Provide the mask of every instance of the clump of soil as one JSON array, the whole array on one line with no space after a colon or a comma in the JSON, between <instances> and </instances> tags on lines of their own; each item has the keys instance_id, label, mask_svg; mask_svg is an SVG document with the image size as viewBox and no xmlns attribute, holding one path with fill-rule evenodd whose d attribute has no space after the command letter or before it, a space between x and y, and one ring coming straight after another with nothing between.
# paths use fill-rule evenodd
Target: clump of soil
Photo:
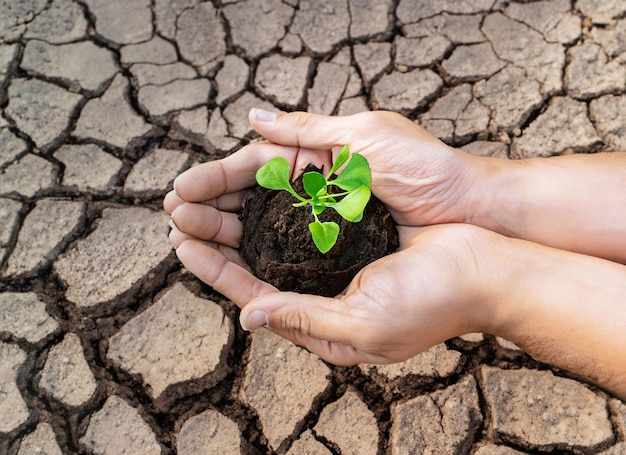
<instances>
[{"instance_id":1,"label":"clump of soil","mask_svg":"<svg viewBox=\"0 0 626 455\"><path fill-rule=\"evenodd\" d=\"M397 250L399 243L397 228L391 216L383 203L373 196L365 209L363 219L357 223L352 223L344 219L332 209L326 209L319 217L322 222L333 221L340 225L338 241L327 254L319 252L312 240L308 225L314 220L309 207L293 207L294 197L285 191L278 191L257 187L239 215L244 227L240 250L241 255L256 276L282 290L326 296L334 296L342 292L359 270L372 262ZM300 176L293 184L294 189L305 197ZM310 165L305 171L319 170Z\"/></svg>"}]
</instances>

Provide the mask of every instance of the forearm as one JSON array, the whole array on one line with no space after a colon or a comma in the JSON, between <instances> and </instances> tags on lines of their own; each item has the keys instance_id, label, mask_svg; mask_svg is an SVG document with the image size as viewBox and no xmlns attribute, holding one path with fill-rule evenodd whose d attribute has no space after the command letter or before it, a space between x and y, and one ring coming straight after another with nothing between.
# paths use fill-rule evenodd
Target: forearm
<instances>
[{"instance_id":1,"label":"forearm","mask_svg":"<svg viewBox=\"0 0 626 455\"><path fill-rule=\"evenodd\" d=\"M615 152L592 155L574 155L516 161L478 158L470 158L480 177L474 184L475 189L467 196L472 199L467 206L473 207L469 222L508 236L532 241L548 246L605 258L624 263L626 259L626 153Z\"/></svg>"},{"instance_id":2,"label":"forearm","mask_svg":"<svg viewBox=\"0 0 626 455\"><path fill-rule=\"evenodd\" d=\"M512 341L537 359L580 375L610 391L622 399L626 399L626 266L605 260L546 247L524 241L503 238L497 254L499 258L490 264L495 279L486 285L492 312L485 331Z\"/></svg>"}]
</instances>

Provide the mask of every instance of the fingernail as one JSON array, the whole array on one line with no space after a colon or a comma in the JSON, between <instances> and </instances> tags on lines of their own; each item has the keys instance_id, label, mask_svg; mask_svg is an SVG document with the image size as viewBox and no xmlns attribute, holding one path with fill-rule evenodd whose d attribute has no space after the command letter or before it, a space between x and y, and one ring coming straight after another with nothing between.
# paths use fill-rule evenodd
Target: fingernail
<instances>
[{"instance_id":1,"label":"fingernail","mask_svg":"<svg viewBox=\"0 0 626 455\"><path fill-rule=\"evenodd\" d=\"M255 310L250 313L245 318L240 318L240 322L243 329L247 331L252 331L264 327L266 328L269 327L269 319L267 313L263 311L259 310Z\"/></svg>"},{"instance_id":2,"label":"fingernail","mask_svg":"<svg viewBox=\"0 0 626 455\"><path fill-rule=\"evenodd\" d=\"M255 120L260 123L274 123L276 117L276 113L267 111L259 108L252 108L252 114Z\"/></svg>"}]
</instances>

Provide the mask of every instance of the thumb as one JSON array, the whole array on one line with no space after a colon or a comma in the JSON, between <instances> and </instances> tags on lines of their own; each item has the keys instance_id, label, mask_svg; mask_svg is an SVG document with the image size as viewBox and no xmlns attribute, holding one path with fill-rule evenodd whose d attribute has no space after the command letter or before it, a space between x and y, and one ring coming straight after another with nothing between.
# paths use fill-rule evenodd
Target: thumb
<instances>
[{"instance_id":1,"label":"thumb","mask_svg":"<svg viewBox=\"0 0 626 455\"><path fill-rule=\"evenodd\" d=\"M299 112L286 113L282 112L275 113L256 108L252 108L249 113L249 121L253 128L268 141L281 145L315 149L329 150L337 146L342 146L350 142L351 134L355 127L359 127L359 122L355 122L354 116L335 117Z\"/></svg>"},{"instance_id":2,"label":"thumb","mask_svg":"<svg viewBox=\"0 0 626 455\"><path fill-rule=\"evenodd\" d=\"M271 292L255 298L242 309L240 316L240 323L245 330L254 330L264 327L269 328L274 332L297 343L306 345L306 339L311 338L333 342L344 343L349 342L349 335L353 332L354 318L349 314L347 305L340 299L330 298L291 292Z\"/></svg>"}]
</instances>

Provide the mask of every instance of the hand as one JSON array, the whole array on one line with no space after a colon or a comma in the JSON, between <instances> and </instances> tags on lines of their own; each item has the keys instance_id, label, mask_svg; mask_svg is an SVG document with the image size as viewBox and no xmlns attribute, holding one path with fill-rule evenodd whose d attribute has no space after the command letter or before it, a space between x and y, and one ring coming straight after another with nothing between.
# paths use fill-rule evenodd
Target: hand
<instances>
[{"instance_id":1,"label":"hand","mask_svg":"<svg viewBox=\"0 0 626 455\"><path fill-rule=\"evenodd\" d=\"M241 322L243 327L250 330L266 327L281 336L305 347L329 362L340 365L363 363L391 363L405 360L449 338L484 329L483 321L491 320L489 309L483 304L481 284L474 245L485 246L487 236L497 236L485 230L468 225L453 224L419 228L400 227L401 251L374 262L359 272L344 294L335 298L330 298L279 291L254 277L242 267L225 260L213 248L193 240L184 241L176 251L188 270L242 307Z\"/></svg>"},{"instance_id":2,"label":"hand","mask_svg":"<svg viewBox=\"0 0 626 455\"><path fill-rule=\"evenodd\" d=\"M225 210L240 208L243 197L242 189L255 185L255 171L274 156L283 156L289 162L295 178L310 162L328 169L343 145L349 144L351 152L361 153L368 159L372 172L372 192L387 205L395 221L400 225L414 226L467 221L477 210L477 205L486 199L481 195L476 195L485 185L473 185L481 176L484 166L482 161L444 144L415 123L398 114L387 112L367 112L345 117L330 117L299 112L278 114L252 109L249 116L250 123L268 142L248 145L224 160L202 164L179 176L176 182L176 190L181 201L193 203L210 201L213 206L219 205ZM180 203L171 196L166 199L165 209L170 211Z\"/></svg>"}]
</instances>

